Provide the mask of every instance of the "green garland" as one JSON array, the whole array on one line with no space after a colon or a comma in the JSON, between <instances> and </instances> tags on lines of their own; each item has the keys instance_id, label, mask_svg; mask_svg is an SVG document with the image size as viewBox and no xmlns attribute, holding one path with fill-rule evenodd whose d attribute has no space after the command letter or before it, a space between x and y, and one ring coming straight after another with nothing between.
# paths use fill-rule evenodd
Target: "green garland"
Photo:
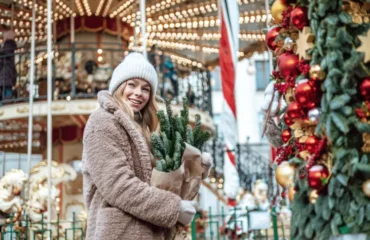
<instances>
[{"instance_id":1,"label":"green garland","mask_svg":"<svg viewBox=\"0 0 370 240\"><path fill-rule=\"evenodd\" d=\"M358 35L365 34L370 27L370 24L354 24L350 15L342 10L342 0L299 0L298 5L308 7L311 30L316 36L314 48L310 51L312 58L311 65L320 64L322 69L326 74L326 78L322 83L321 87L324 93L321 102L321 115L316 131L317 136L328 136L333 159L332 174L327 187L327 193L321 193L315 204L310 204L308 198L310 190L306 179L296 180L297 189L292 206L293 216L291 226L291 239L317 239L328 240L330 236L349 233L365 233L370 235L370 199L362 193L362 184L370 178L369 154L361 152L362 143L362 134L370 131L370 124L362 123L356 115L355 109L361 106L363 101L358 91L358 85L364 77L369 76L369 65L363 64L363 54L355 50L360 44Z\"/></svg>"}]
</instances>

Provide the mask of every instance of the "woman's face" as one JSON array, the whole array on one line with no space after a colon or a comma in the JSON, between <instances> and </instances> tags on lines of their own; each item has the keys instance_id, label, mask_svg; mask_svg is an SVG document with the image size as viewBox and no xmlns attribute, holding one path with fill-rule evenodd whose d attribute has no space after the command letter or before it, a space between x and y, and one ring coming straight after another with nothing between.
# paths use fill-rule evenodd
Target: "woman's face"
<instances>
[{"instance_id":1,"label":"woman's face","mask_svg":"<svg viewBox=\"0 0 370 240\"><path fill-rule=\"evenodd\" d=\"M130 79L132 80L128 80L126 86L124 87L123 94L123 100L132 108L134 112L138 112L142 110L146 105L148 102L150 98L151 88L150 84L146 81L141 79Z\"/></svg>"}]
</instances>

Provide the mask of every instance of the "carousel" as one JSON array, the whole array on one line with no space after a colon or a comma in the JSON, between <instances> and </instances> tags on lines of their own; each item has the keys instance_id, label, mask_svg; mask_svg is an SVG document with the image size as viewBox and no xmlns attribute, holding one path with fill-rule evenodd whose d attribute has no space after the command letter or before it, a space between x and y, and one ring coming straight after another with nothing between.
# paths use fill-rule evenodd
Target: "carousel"
<instances>
[{"instance_id":1,"label":"carousel","mask_svg":"<svg viewBox=\"0 0 370 240\"><path fill-rule=\"evenodd\" d=\"M215 134L216 129L212 119L212 81L210 72L218 63L218 46L219 34L218 3L214 0L172 1L168 0L126 1L111 0L107 1L69 0L45 1L8 0L0 2L0 45L10 39L3 36L10 30L17 45L13 55L16 77L11 96L3 96L0 102L0 148L2 160L0 187L0 225L4 239L9 239L3 234L15 229L14 235L22 239L82 239L87 215L83 200L81 163L83 131L89 115L99 107L96 98L97 92L107 88L113 70L130 51L142 51L158 71L160 82L158 92L159 99L171 99L174 112L179 112L183 97L188 97L190 109L190 121L194 122L196 113L201 116L203 127ZM265 51L264 36L260 30L266 26L267 16L265 2L258 0L239 0L241 30L239 35L240 43L239 58L249 57L255 52ZM206 185L222 199L222 174L214 169L212 181ZM5 84L0 88L4 92ZM4 61L0 62L5 67Z\"/></svg>"}]
</instances>

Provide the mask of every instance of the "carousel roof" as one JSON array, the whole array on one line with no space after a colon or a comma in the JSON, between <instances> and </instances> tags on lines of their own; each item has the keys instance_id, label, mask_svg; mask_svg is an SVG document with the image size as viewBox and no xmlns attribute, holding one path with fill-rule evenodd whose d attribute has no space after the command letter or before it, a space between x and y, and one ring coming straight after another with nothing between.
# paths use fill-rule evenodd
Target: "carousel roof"
<instances>
[{"instance_id":1,"label":"carousel roof","mask_svg":"<svg viewBox=\"0 0 370 240\"><path fill-rule=\"evenodd\" d=\"M146 14L148 41L148 47L155 45L160 49L186 59L194 60L204 65L218 65L218 41L220 37L217 0L147 0ZM139 48L134 44L134 32L140 25L139 0L53 0L53 11L54 25L57 30L59 25L73 16L86 19L95 17L107 19L107 25L120 20L122 24L130 25L134 31L128 31L129 49L135 49ZM238 0L240 15L240 42L239 57L248 57L255 51L261 51L265 50L264 37L260 30L266 27L265 0ZM31 32L32 0L1 0L0 5L0 29L10 27L12 22L16 33L16 40L21 47L29 45ZM46 0L36 0L36 40L41 42L46 40L46 25L47 5Z\"/></svg>"}]
</instances>

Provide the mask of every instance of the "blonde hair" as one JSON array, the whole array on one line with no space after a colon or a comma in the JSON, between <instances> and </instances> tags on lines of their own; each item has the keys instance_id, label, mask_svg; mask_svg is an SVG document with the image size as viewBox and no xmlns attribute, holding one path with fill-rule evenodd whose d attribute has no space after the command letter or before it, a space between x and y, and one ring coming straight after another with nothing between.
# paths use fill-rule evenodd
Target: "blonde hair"
<instances>
[{"instance_id":1,"label":"blonde hair","mask_svg":"<svg viewBox=\"0 0 370 240\"><path fill-rule=\"evenodd\" d=\"M120 109L129 115L131 119L135 121L138 125L146 140L150 147L150 139L151 133L157 130L158 124L158 120L156 115L158 110L157 102L156 101L155 96L152 92L152 86L151 88L151 92L149 100L142 110L139 113L140 117L136 117L136 116L132 109L123 99L123 94L124 90L127 85L127 80L117 88L112 94L112 98L114 102L118 105Z\"/></svg>"}]
</instances>

